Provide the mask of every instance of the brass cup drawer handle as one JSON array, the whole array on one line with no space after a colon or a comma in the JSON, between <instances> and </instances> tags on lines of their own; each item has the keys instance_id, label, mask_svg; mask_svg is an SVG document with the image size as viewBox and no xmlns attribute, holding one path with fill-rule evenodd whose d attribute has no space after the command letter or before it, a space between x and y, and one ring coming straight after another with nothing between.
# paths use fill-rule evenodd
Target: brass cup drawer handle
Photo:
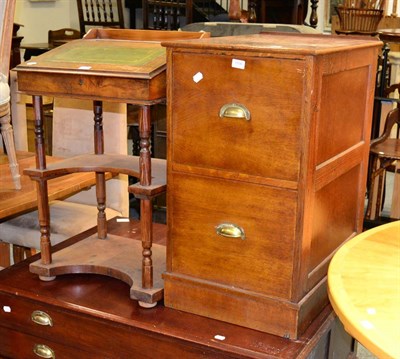
<instances>
[{"instance_id":1,"label":"brass cup drawer handle","mask_svg":"<svg viewBox=\"0 0 400 359\"><path fill-rule=\"evenodd\" d=\"M220 119L221 118L231 118L244 119L248 121L250 120L251 116L250 111L244 105L235 103L224 104L220 109L219 114Z\"/></svg>"},{"instance_id":2,"label":"brass cup drawer handle","mask_svg":"<svg viewBox=\"0 0 400 359\"><path fill-rule=\"evenodd\" d=\"M38 356L39 357L49 359L53 359L55 358L55 354L53 350L49 347L43 344L35 344L33 350L34 354Z\"/></svg>"},{"instance_id":3,"label":"brass cup drawer handle","mask_svg":"<svg viewBox=\"0 0 400 359\"><path fill-rule=\"evenodd\" d=\"M52 319L49 314L46 313L42 311L36 310L32 312L31 316L31 320L35 323L39 325L48 326L53 326L53 322Z\"/></svg>"},{"instance_id":4,"label":"brass cup drawer handle","mask_svg":"<svg viewBox=\"0 0 400 359\"><path fill-rule=\"evenodd\" d=\"M243 240L246 238L244 230L241 227L231 223L221 223L223 224L219 224L216 228L216 233L221 236L231 238L240 238Z\"/></svg>"}]
</instances>

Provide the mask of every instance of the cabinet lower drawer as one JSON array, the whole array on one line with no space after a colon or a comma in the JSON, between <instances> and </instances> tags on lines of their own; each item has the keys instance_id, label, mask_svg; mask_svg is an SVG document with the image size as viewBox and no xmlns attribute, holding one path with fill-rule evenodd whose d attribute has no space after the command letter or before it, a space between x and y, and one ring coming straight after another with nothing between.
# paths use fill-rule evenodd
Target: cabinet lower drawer
<instances>
[{"instance_id":1,"label":"cabinet lower drawer","mask_svg":"<svg viewBox=\"0 0 400 359\"><path fill-rule=\"evenodd\" d=\"M186 174L174 173L169 179L168 187L174 189L173 194L168 193L169 222L169 248L167 270L174 273L192 277L276 297L290 299L293 273L295 266L296 216L297 192L273 187L204 177L193 176ZM230 232L237 230L228 228L219 235L217 227L224 224L233 224L243 230L244 234L236 236Z\"/></svg>"}]
</instances>

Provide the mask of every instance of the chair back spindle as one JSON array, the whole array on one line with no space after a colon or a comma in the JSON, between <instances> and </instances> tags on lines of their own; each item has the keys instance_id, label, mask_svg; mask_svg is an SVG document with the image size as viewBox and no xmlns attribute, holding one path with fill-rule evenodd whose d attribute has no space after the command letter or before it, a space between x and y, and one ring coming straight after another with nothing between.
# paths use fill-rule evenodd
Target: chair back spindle
<instances>
[{"instance_id":1,"label":"chair back spindle","mask_svg":"<svg viewBox=\"0 0 400 359\"><path fill-rule=\"evenodd\" d=\"M385 6L385 15L388 16L394 17L398 17L398 10L400 6L399 2L400 0L387 0Z\"/></svg>"},{"instance_id":2,"label":"chair back spindle","mask_svg":"<svg viewBox=\"0 0 400 359\"><path fill-rule=\"evenodd\" d=\"M78 11L81 37L85 34L88 28L101 27L124 28L124 20L122 0L77 0Z\"/></svg>"}]
</instances>

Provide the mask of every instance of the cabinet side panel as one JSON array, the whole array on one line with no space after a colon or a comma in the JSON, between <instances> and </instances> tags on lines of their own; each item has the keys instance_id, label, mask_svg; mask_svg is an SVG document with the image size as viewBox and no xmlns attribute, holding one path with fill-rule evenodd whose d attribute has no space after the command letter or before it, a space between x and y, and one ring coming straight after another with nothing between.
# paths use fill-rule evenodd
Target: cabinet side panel
<instances>
[{"instance_id":1,"label":"cabinet side panel","mask_svg":"<svg viewBox=\"0 0 400 359\"><path fill-rule=\"evenodd\" d=\"M376 67L377 54L376 49L364 49L344 53L340 56L330 55L325 58L321 80L321 90L320 113L317 119L316 128L316 145L315 169L313 181L313 197L310 240L310 252L306 261L307 265L307 290L309 290L326 275L329 263L337 248L361 230L364 201L366 173L367 169Z\"/></svg>"},{"instance_id":2,"label":"cabinet side panel","mask_svg":"<svg viewBox=\"0 0 400 359\"><path fill-rule=\"evenodd\" d=\"M323 75L322 80L321 107L321 113L317 131L317 165L322 163L351 147L355 145L360 141L364 140L364 125L366 109L365 106L368 94L366 88L370 82L370 66L365 66L335 73Z\"/></svg>"},{"instance_id":3,"label":"cabinet side panel","mask_svg":"<svg viewBox=\"0 0 400 359\"><path fill-rule=\"evenodd\" d=\"M314 270L324 259L330 257L337 248L347 239L351 238L357 231L357 225L358 201L360 189L359 186L360 166L356 166L351 170L335 180L315 193L313 228L313 232L311 245L310 270Z\"/></svg>"}]
</instances>

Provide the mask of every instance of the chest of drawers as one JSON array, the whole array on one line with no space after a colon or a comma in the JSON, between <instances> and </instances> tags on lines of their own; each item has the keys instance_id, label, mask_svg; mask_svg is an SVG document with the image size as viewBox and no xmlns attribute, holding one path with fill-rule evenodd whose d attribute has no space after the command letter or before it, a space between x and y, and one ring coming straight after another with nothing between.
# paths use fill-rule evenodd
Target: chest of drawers
<instances>
[{"instance_id":1,"label":"chest of drawers","mask_svg":"<svg viewBox=\"0 0 400 359\"><path fill-rule=\"evenodd\" d=\"M129 359L133 358L150 359L156 358L167 359L183 358L187 359L204 358L222 359L237 358L293 359L342 357L338 351L344 351L336 344L336 338L343 335L336 323L335 317L330 307L326 308L299 339L293 341L258 331L204 317L167 308L161 304L151 309L141 308L137 302L129 299L129 286L120 280L106 276L90 274L75 274L59 276L56 281L44 282L28 270L30 261L37 260L37 255L0 272L0 358L37 358L78 359L108 358ZM108 224L109 233L129 238L134 241L140 228L138 221L122 222L111 220ZM154 224L154 234L158 244L165 245L166 229L164 225ZM85 239L85 233L65 241L54 247L54 251Z\"/></svg>"},{"instance_id":2,"label":"chest of drawers","mask_svg":"<svg viewBox=\"0 0 400 359\"><path fill-rule=\"evenodd\" d=\"M381 42L373 40L309 35L261 34L253 35L167 43L168 89L168 136L167 193L168 219L167 270L164 276L166 306L233 323L290 338L297 338L328 302L326 291L326 274L330 259L339 246L362 229L363 209L377 53Z\"/></svg>"}]
</instances>

